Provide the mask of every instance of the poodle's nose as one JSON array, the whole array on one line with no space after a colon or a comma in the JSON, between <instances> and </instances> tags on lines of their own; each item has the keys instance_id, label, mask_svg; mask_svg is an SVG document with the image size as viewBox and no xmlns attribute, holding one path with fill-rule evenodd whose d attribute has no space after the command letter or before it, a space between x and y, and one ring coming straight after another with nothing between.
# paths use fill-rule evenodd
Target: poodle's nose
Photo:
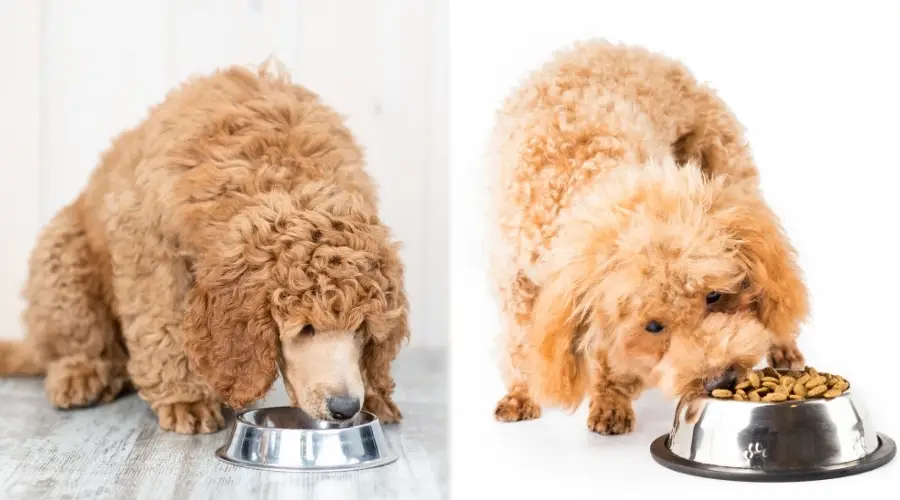
<instances>
[{"instance_id":1,"label":"poodle's nose","mask_svg":"<svg viewBox=\"0 0 900 500\"><path fill-rule=\"evenodd\" d=\"M360 411L361 407L359 398L348 396L334 396L327 399L327 409L335 420L347 420L355 416Z\"/></svg>"}]
</instances>

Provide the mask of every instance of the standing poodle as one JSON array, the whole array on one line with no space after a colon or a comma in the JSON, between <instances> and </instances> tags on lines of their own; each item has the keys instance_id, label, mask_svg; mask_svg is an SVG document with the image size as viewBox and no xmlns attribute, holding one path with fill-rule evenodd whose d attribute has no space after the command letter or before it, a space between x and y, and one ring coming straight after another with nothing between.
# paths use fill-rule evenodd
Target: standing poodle
<instances>
[{"instance_id":1,"label":"standing poodle","mask_svg":"<svg viewBox=\"0 0 900 500\"><path fill-rule=\"evenodd\" d=\"M162 428L185 434L212 432L222 427L221 402L241 408L265 396L280 371L292 405L320 419L350 419L364 407L388 423L402 418L392 399L391 363L408 336L408 306L397 245L378 216L377 189L365 169L363 153L339 115L316 96L277 72L233 67L189 81L169 94L141 124L117 137L77 199L57 213L39 237L30 262L30 274L25 288L27 337L23 343L0 343L0 373L46 374L46 394L55 407L66 408L109 402L130 383L155 411Z\"/></svg>"},{"instance_id":2,"label":"standing poodle","mask_svg":"<svg viewBox=\"0 0 900 500\"><path fill-rule=\"evenodd\" d=\"M593 40L559 52L506 99L493 136L492 158L495 240L492 244L492 275L504 317L506 395L497 404L494 417L505 422L539 418L542 404L571 409L590 397L588 428L602 434L620 434L632 431L636 422L631 402L646 388L658 387L671 397L702 393L760 362L768 353L769 363L777 367L802 367L805 361L794 340L808 312L807 294L794 251L759 189L756 169L738 122L712 91L698 84L683 65L640 48Z\"/></svg>"}]
</instances>

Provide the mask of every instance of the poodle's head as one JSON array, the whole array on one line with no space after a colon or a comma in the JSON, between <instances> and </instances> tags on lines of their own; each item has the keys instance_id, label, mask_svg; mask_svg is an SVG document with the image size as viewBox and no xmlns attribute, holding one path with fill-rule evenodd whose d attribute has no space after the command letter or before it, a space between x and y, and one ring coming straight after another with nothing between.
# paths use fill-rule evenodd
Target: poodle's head
<instances>
[{"instance_id":1,"label":"poodle's head","mask_svg":"<svg viewBox=\"0 0 900 500\"><path fill-rule=\"evenodd\" d=\"M280 369L292 405L321 420L343 420L355 416L364 404L366 376L369 369L389 362L407 335L407 301L402 283L403 270L396 245L390 240L389 231L365 204L352 195L327 190L308 194L268 193L256 203L237 212L195 267L195 284L189 295L185 322L186 348L196 369L227 404L240 408L261 398L270 389Z\"/></svg>"},{"instance_id":2,"label":"poodle's head","mask_svg":"<svg viewBox=\"0 0 900 500\"><path fill-rule=\"evenodd\" d=\"M585 371L592 357L606 355L610 369L623 375L634 376L672 396L687 395L754 366L764 357L774 331L784 336L795 332L806 313L806 294L791 246L782 233L779 223L754 188L706 178L695 165L678 166L672 161L630 168L625 166L602 178L562 216L564 222L541 266L541 286L534 303L529 333L536 348L536 391L542 398L562 406L573 407L581 401L588 375Z\"/></svg>"}]
</instances>

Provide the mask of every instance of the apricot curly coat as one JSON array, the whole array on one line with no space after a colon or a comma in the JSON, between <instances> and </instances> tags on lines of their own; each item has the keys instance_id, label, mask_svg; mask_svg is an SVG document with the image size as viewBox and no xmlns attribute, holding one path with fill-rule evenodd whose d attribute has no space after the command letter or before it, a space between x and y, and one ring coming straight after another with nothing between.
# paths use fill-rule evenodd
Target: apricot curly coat
<instances>
[{"instance_id":1,"label":"apricot curly coat","mask_svg":"<svg viewBox=\"0 0 900 500\"><path fill-rule=\"evenodd\" d=\"M775 215L762 199L756 168L738 122L712 90L697 83L684 65L639 47L613 44L598 38L561 50L509 95L499 114L490 152L493 181L492 279L500 299L505 329L503 375L508 392L498 403L494 415L500 422L539 418L542 404L572 409L590 396L589 429L606 435L630 432L636 424L631 403L646 387L659 387L671 396L695 394L719 378L756 365L768 354L772 365L798 367L805 362L794 341L808 312L807 295L794 252Z\"/></svg>"},{"instance_id":2,"label":"apricot curly coat","mask_svg":"<svg viewBox=\"0 0 900 500\"><path fill-rule=\"evenodd\" d=\"M45 373L48 399L63 408L111 401L130 382L157 413L161 427L183 433L212 432L223 425L219 401L239 408L263 397L275 381L280 367L293 404L301 406L321 395L322 387L298 387L292 369L309 379L309 366L332 370L327 361L289 357L312 336L353 338L347 370L356 370L365 392L365 408L391 423L402 417L392 400L394 384L389 367L409 333L402 264L388 228L379 220L376 187L364 167L364 155L339 115L313 93L263 66L257 72L236 66L192 79L170 93L140 124L117 137L77 199L57 213L38 238L24 295L27 300L25 343L0 343L0 373Z\"/></svg>"}]
</instances>

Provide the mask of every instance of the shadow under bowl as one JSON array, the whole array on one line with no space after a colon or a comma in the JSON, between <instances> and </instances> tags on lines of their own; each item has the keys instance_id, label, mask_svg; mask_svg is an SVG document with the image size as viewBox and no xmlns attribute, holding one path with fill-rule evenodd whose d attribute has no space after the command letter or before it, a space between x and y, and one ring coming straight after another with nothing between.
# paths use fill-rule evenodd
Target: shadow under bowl
<instances>
[{"instance_id":1,"label":"shadow under bowl","mask_svg":"<svg viewBox=\"0 0 900 500\"><path fill-rule=\"evenodd\" d=\"M757 482L792 482L829 479L867 472L890 462L897 452L894 440L878 432L859 399L849 390L834 399L817 399L772 403L726 400L704 397L687 402L679 402L671 431L651 443L651 455L657 463L675 471L696 476L725 480Z\"/></svg>"},{"instance_id":2,"label":"shadow under bowl","mask_svg":"<svg viewBox=\"0 0 900 500\"><path fill-rule=\"evenodd\" d=\"M312 418L297 408L289 407L269 407L246 411L236 415L234 424L224 445L216 451L216 456L225 462L233 465L255 469L288 472L324 472L361 470L387 465L397 460L398 456L391 450L379 420L372 413L360 412L355 418L341 422L324 421Z\"/></svg>"}]
</instances>

